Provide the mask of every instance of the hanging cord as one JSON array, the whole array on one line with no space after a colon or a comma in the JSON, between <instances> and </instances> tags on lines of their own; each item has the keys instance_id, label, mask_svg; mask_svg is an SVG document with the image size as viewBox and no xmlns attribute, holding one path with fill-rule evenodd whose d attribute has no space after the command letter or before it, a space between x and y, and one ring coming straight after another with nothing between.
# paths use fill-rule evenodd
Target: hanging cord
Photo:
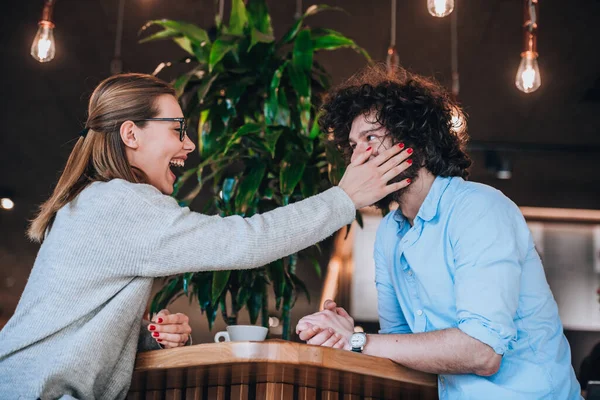
<instances>
[{"instance_id":1,"label":"hanging cord","mask_svg":"<svg viewBox=\"0 0 600 400\"><path fill-rule=\"evenodd\" d=\"M391 19L390 40L390 47L395 47L396 43L396 20L397 0L391 0Z\"/></svg>"},{"instance_id":2,"label":"hanging cord","mask_svg":"<svg viewBox=\"0 0 600 400\"><path fill-rule=\"evenodd\" d=\"M455 97L459 96L460 87L458 67L458 45L457 22L457 10L455 9L451 16L451 60L452 82L452 92Z\"/></svg>"},{"instance_id":3,"label":"hanging cord","mask_svg":"<svg viewBox=\"0 0 600 400\"><path fill-rule=\"evenodd\" d=\"M122 72L122 68L121 51L122 47L123 25L125 5L125 0L119 0L118 6L117 21L115 40L115 47L113 59L111 63L110 68L112 74L117 74Z\"/></svg>"}]
</instances>

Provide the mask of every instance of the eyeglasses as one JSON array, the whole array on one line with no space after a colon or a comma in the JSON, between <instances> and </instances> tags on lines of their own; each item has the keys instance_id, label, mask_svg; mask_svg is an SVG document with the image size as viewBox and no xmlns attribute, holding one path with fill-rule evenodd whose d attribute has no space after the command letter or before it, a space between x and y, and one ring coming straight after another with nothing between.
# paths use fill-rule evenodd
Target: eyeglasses
<instances>
[{"instance_id":1,"label":"eyeglasses","mask_svg":"<svg viewBox=\"0 0 600 400\"><path fill-rule=\"evenodd\" d=\"M187 135L187 125L185 119L186 118L147 118L149 119L145 119L133 121L135 123L145 121L162 121L179 122L180 126L179 130L178 128L179 134L179 138L182 143Z\"/></svg>"}]
</instances>

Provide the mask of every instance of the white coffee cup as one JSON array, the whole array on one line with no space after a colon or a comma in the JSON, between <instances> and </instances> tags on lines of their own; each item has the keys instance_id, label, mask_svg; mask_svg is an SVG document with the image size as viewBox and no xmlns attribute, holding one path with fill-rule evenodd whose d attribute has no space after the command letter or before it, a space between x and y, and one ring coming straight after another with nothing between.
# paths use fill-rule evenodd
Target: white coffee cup
<instances>
[{"instance_id":1,"label":"white coffee cup","mask_svg":"<svg viewBox=\"0 0 600 400\"><path fill-rule=\"evenodd\" d=\"M221 342L222 337L224 342L235 341L261 341L265 340L268 332L267 328L261 326L247 325L234 325L226 327L227 331L221 331L216 334L214 339L216 343Z\"/></svg>"}]
</instances>

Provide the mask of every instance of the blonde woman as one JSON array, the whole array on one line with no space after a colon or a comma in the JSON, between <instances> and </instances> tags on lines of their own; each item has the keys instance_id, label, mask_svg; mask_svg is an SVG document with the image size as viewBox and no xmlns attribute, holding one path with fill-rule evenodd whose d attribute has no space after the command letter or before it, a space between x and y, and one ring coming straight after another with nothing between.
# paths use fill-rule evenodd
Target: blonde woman
<instances>
[{"instance_id":1,"label":"blonde woman","mask_svg":"<svg viewBox=\"0 0 600 400\"><path fill-rule=\"evenodd\" d=\"M186 156L196 148L186 135L183 115L172 87L150 75L124 74L108 78L97 87L90 99L86 131L76 144L52 195L41 207L29 230L29 238L42 243L26 287L14 315L0 333L0 392L3 398L48 399L60 398L105 399L125 398L130 383L142 318L154 278L192 271L255 268L314 244L353 220L356 209L366 206L408 185L407 180L387 184L408 166L406 153L396 147L374 157L368 151L349 166L339 185L308 199L252 218L207 216L180 207L171 195L175 178L170 166L185 164Z\"/></svg>"}]
</instances>

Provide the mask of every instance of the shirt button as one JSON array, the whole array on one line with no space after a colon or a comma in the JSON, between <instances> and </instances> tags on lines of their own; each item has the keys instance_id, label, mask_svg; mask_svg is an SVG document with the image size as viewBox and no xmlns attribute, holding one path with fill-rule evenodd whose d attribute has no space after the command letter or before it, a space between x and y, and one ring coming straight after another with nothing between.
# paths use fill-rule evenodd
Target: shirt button
<instances>
[{"instance_id":1,"label":"shirt button","mask_svg":"<svg viewBox=\"0 0 600 400\"><path fill-rule=\"evenodd\" d=\"M409 270L408 273L409 276L412 276L413 275L413 271L411 270Z\"/></svg>"},{"instance_id":2,"label":"shirt button","mask_svg":"<svg viewBox=\"0 0 600 400\"><path fill-rule=\"evenodd\" d=\"M418 312L416 312L418 316L420 316L424 313L423 312L420 308L419 310L416 311Z\"/></svg>"}]
</instances>

